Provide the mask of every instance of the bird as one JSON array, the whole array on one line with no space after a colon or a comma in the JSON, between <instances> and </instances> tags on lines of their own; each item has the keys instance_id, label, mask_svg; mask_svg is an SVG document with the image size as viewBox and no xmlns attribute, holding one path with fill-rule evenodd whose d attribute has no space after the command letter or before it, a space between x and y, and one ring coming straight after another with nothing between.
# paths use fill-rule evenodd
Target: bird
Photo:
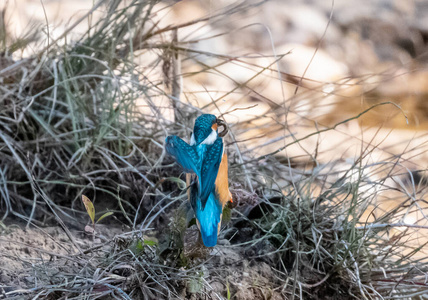
<instances>
[{"instance_id":1,"label":"bird","mask_svg":"<svg viewBox=\"0 0 428 300\"><path fill-rule=\"evenodd\" d=\"M227 124L222 120L211 114L202 114L195 121L193 132L189 144L179 137L174 135L166 137L165 144L165 149L187 173L186 178L188 189L188 195L191 206L196 216L196 222L202 237L203 244L207 247L214 247L217 243L218 234L220 230L223 209L227 202L232 201L232 196L229 189L228 178L228 168L227 155L224 149L223 137L228 133ZM221 126L223 130L219 132Z\"/></svg>"}]
</instances>

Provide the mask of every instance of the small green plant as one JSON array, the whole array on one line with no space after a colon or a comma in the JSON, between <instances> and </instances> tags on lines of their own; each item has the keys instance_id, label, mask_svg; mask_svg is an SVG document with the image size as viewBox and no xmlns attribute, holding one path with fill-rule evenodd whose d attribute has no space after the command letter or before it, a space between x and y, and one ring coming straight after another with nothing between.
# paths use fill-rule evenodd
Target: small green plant
<instances>
[{"instance_id":1,"label":"small green plant","mask_svg":"<svg viewBox=\"0 0 428 300\"><path fill-rule=\"evenodd\" d=\"M231 298L230 286L229 281L226 281L227 298L228 300L232 299Z\"/></svg>"},{"instance_id":2,"label":"small green plant","mask_svg":"<svg viewBox=\"0 0 428 300\"><path fill-rule=\"evenodd\" d=\"M145 248L148 246L152 247L156 247L158 246L158 242L156 238L150 238L146 236L142 236L144 237L141 239L134 240L131 244L129 248L129 249L133 254L137 256L144 253Z\"/></svg>"},{"instance_id":3,"label":"small green plant","mask_svg":"<svg viewBox=\"0 0 428 300\"><path fill-rule=\"evenodd\" d=\"M87 225L85 228L85 232L95 233L95 224L99 223L101 220L113 214L113 212L108 211L98 218L98 219L95 223L95 210L94 206L92 202L87 196L83 195L82 196L82 201L88 214L90 218L92 223L92 227L91 227Z\"/></svg>"}]
</instances>

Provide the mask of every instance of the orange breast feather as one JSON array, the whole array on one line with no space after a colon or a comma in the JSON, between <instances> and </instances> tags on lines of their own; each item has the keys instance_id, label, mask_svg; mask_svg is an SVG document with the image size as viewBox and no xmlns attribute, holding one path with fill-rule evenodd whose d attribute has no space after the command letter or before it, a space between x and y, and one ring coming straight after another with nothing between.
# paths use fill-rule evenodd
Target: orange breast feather
<instances>
[{"instance_id":1,"label":"orange breast feather","mask_svg":"<svg viewBox=\"0 0 428 300\"><path fill-rule=\"evenodd\" d=\"M228 201L232 201L232 196L229 190L228 181L228 170L227 155L228 154L224 153L219 168L218 174L215 183L216 188L216 192L223 207L225 206L225 205Z\"/></svg>"}]
</instances>

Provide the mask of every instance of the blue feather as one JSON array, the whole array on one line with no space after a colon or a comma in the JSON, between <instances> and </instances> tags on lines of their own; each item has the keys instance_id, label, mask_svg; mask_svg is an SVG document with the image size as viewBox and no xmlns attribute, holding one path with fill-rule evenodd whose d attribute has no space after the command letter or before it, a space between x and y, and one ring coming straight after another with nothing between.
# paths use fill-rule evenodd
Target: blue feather
<instances>
[{"instance_id":1,"label":"blue feather","mask_svg":"<svg viewBox=\"0 0 428 300\"><path fill-rule=\"evenodd\" d=\"M201 187L200 192L200 199L202 203L202 209L204 209L209 196L214 187L222 157L223 151L223 143L222 138L218 137L212 145L206 146L206 149L204 155L199 155L202 156L202 161L200 175L201 175L200 184Z\"/></svg>"},{"instance_id":2,"label":"blue feather","mask_svg":"<svg viewBox=\"0 0 428 300\"><path fill-rule=\"evenodd\" d=\"M195 213L196 211L196 216L200 224L200 230L203 242L206 247L212 247L217 244L218 226L221 221L222 208L221 204L216 197L214 190L209 195L204 209L202 209L200 200L196 202L196 206Z\"/></svg>"},{"instance_id":3,"label":"blue feather","mask_svg":"<svg viewBox=\"0 0 428 300\"><path fill-rule=\"evenodd\" d=\"M165 141L165 148L168 153L173 156L176 160L182 167L187 173L195 173L199 176L200 172L199 163L199 158L198 154L194 148L186 143L180 138L176 136L168 136Z\"/></svg>"}]
</instances>

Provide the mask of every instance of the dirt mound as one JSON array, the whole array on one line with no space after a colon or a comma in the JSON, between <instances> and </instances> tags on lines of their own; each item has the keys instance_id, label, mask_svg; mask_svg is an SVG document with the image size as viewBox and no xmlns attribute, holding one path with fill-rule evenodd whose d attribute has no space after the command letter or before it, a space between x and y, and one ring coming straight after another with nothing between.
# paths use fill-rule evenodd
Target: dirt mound
<instances>
[{"instance_id":1,"label":"dirt mound","mask_svg":"<svg viewBox=\"0 0 428 300\"><path fill-rule=\"evenodd\" d=\"M21 226L13 225L0 232L0 286L5 294L9 291L24 290L34 286L36 283L36 278L40 278L39 274L35 274L40 271L45 272L47 276L57 276L49 269L56 264L59 268L68 273L78 265L72 263L78 260L77 255L81 251L86 252L91 248L108 248L107 237L111 237L116 233L122 232L120 228L109 228L100 224L97 228L101 238L93 238L87 235L82 231L72 231L74 242L73 244L62 228L58 226L41 228L26 228L25 225ZM70 263L63 264L64 258Z\"/></svg>"}]
</instances>

